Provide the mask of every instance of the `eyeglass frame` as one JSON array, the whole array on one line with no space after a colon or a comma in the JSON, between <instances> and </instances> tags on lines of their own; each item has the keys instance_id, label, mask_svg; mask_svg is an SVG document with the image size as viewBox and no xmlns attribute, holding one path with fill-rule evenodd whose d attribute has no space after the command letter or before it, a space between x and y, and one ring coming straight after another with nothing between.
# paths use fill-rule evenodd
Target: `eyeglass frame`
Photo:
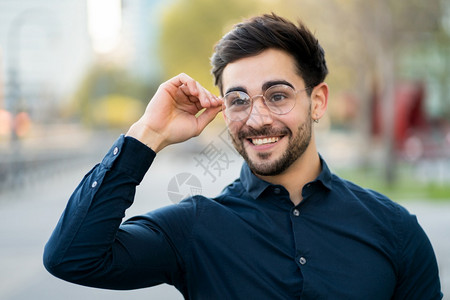
<instances>
[{"instance_id":1,"label":"eyeglass frame","mask_svg":"<svg viewBox=\"0 0 450 300\"><path fill-rule=\"evenodd\" d=\"M301 92L306 91L315 87L313 86L308 86L302 89L298 90L288 84L283 83L279 83L269 87L261 94L250 96L247 92L240 90L236 90L227 92L222 98L224 101L228 95L234 93L241 93L247 96L251 103L249 111L245 118L237 119L230 118L230 117L226 112L227 110L226 101L223 102L225 109L223 110L225 114L230 120L235 121L240 121L244 120L249 117L253 109L254 103L254 98L262 97L265 105L269 111L275 114L280 115L284 115L289 113L295 106L297 101L294 101L294 105L288 111L281 113L272 110L271 107L267 104L267 100L265 96L266 93L273 88L279 86L283 86L292 90L294 94L294 100L296 100L297 94Z\"/></svg>"}]
</instances>

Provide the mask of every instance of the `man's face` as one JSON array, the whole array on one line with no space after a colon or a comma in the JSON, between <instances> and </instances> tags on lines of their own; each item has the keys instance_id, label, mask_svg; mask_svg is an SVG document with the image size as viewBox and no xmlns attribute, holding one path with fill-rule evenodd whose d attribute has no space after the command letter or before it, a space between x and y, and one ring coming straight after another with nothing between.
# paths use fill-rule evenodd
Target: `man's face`
<instances>
[{"instance_id":1,"label":"man's face","mask_svg":"<svg viewBox=\"0 0 450 300\"><path fill-rule=\"evenodd\" d=\"M248 117L240 121L233 121L225 117L229 132L236 150L241 154L255 174L266 176L272 176L280 174L289 168L309 147L312 135L311 126L311 101L306 92L303 79L296 73L296 65L293 57L282 50L268 49L258 55L238 60L227 65L222 74L223 93L239 90L244 92L251 96L263 94L265 90L273 84L284 82L292 86L297 91L295 106L288 114L279 115L271 112L265 104L262 97L255 97L252 110Z\"/></svg>"}]
</instances>

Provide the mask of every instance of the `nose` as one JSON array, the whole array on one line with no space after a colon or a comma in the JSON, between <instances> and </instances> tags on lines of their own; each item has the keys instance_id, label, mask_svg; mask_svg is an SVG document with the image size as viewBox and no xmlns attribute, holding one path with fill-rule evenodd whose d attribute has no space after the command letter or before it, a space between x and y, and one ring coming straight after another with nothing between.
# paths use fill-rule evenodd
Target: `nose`
<instances>
[{"instance_id":1,"label":"nose","mask_svg":"<svg viewBox=\"0 0 450 300\"><path fill-rule=\"evenodd\" d=\"M261 97L257 99L254 99L252 108L249 116L246 122L246 125L256 129L257 128L261 128L267 125L269 125L273 123L272 113L269 109L264 102L264 99Z\"/></svg>"}]
</instances>

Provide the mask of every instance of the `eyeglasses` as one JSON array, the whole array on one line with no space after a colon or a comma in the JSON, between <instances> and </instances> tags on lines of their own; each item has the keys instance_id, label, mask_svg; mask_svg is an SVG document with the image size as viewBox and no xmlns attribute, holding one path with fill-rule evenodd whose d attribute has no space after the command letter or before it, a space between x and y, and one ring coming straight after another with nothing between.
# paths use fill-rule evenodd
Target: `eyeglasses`
<instances>
[{"instance_id":1,"label":"eyeglasses","mask_svg":"<svg viewBox=\"0 0 450 300\"><path fill-rule=\"evenodd\" d=\"M297 93L309 89L309 87L301 90L295 90L290 86L283 84L280 84L269 87L262 95L255 95L251 98L247 93L240 91L233 91L226 94L223 98L225 107L224 112L227 118L234 121L240 121L247 118L252 110L253 104L255 98L262 97L267 108L272 112L276 114L281 115L289 113L295 107Z\"/></svg>"}]
</instances>

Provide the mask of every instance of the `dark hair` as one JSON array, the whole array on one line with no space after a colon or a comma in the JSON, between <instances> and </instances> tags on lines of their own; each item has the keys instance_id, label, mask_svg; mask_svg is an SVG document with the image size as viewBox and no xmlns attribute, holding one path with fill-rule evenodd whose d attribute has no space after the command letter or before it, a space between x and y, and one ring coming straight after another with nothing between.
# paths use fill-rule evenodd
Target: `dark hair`
<instances>
[{"instance_id":1,"label":"dark hair","mask_svg":"<svg viewBox=\"0 0 450 300\"><path fill-rule=\"evenodd\" d=\"M255 17L238 24L217 43L214 49L214 53L211 59L212 69L212 73L215 78L215 84L219 89L222 94L222 73L227 64L242 58L256 55L267 49L271 48L283 50L292 55L296 61L298 73L303 79L307 87L313 87L324 81L328 71L326 64L324 51L315 37L301 21L298 21L298 26L291 22L273 13Z\"/></svg>"}]
</instances>

